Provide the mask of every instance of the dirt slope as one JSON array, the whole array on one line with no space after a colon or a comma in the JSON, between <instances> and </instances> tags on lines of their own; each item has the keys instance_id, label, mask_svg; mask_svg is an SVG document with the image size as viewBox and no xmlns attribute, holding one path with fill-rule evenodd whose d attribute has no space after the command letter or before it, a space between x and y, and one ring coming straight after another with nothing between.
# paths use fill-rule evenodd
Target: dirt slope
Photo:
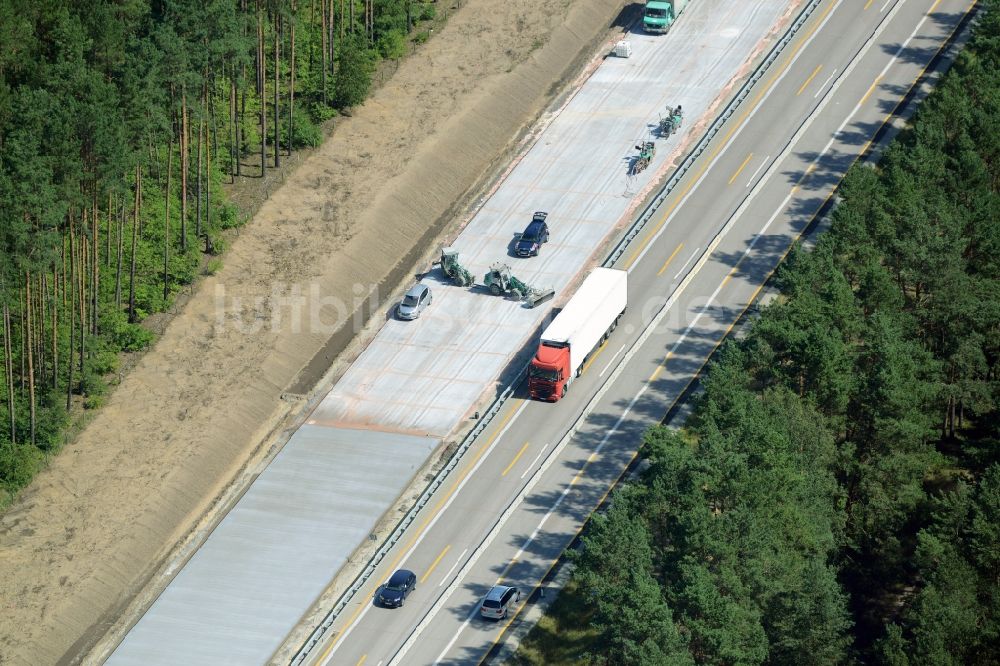
<instances>
[{"instance_id":1,"label":"dirt slope","mask_svg":"<svg viewBox=\"0 0 1000 666\"><path fill-rule=\"evenodd\" d=\"M362 324L354 310L375 311L421 259L419 247L434 247L434 239L454 223L475 191L515 148L520 131L536 118L567 77L573 76L625 3L618 0L465 0L443 30L402 65L391 79L276 191L232 246L219 273L200 284L151 352L145 355L90 424L0 520L0 664L74 663L97 641L185 536L199 523L253 455L259 455L272 431L302 403L280 399L284 392L305 393L321 377Z\"/></svg>"}]
</instances>

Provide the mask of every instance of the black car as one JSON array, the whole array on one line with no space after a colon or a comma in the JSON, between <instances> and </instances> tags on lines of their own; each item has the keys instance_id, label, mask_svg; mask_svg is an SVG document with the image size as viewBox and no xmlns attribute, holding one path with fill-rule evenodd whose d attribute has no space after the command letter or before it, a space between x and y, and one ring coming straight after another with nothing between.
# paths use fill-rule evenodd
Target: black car
<instances>
[{"instance_id":1,"label":"black car","mask_svg":"<svg viewBox=\"0 0 1000 666\"><path fill-rule=\"evenodd\" d=\"M381 605L385 607L401 607L403 604L407 595L412 591L416 589L416 577L414 573L410 571L401 569L396 571L382 587L379 592L378 596L378 600Z\"/></svg>"},{"instance_id":2,"label":"black car","mask_svg":"<svg viewBox=\"0 0 1000 666\"><path fill-rule=\"evenodd\" d=\"M516 255L522 257L537 256L541 245L549 240L549 230L546 222L547 212L536 212L525 230L515 244L514 250Z\"/></svg>"}]
</instances>

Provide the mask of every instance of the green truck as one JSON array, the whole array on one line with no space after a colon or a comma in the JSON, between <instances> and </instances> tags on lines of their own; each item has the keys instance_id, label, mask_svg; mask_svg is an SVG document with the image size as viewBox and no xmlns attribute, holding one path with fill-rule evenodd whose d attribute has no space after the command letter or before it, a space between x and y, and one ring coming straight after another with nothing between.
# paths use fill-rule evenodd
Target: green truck
<instances>
[{"instance_id":1,"label":"green truck","mask_svg":"<svg viewBox=\"0 0 1000 666\"><path fill-rule=\"evenodd\" d=\"M643 26L644 30L649 33L666 33L686 6L688 0L647 0L645 7Z\"/></svg>"}]
</instances>

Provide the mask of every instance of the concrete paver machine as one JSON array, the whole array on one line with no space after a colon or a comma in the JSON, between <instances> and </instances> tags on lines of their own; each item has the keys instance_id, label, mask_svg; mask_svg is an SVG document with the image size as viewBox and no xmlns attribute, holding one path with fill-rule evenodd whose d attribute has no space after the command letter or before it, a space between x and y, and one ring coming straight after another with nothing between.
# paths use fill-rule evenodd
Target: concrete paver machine
<instances>
[{"instance_id":1,"label":"concrete paver machine","mask_svg":"<svg viewBox=\"0 0 1000 666\"><path fill-rule=\"evenodd\" d=\"M555 293L553 289L535 289L512 275L509 265L496 261L484 277L484 285L495 295L508 295L517 300L522 300L532 307L553 298Z\"/></svg>"},{"instance_id":2,"label":"concrete paver machine","mask_svg":"<svg viewBox=\"0 0 1000 666\"><path fill-rule=\"evenodd\" d=\"M459 252L453 248L447 247L442 249L440 262L442 269L446 276L450 278L456 286L468 287L472 285L474 281L473 274L458 262Z\"/></svg>"}]
</instances>

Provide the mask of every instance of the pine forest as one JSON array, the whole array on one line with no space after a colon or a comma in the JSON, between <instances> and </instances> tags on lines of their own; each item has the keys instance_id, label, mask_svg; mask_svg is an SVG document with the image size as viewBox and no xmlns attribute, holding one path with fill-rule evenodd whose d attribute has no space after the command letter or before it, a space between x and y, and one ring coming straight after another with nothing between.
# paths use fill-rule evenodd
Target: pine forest
<instances>
[{"instance_id":1,"label":"pine forest","mask_svg":"<svg viewBox=\"0 0 1000 666\"><path fill-rule=\"evenodd\" d=\"M99 406L124 352L147 348L154 336L139 324L150 314L166 310L181 287L218 268L227 230L241 224L246 217L226 198L225 187L239 179L259 177L296 149L320 143L322 122L366 99L378 61L400 59L411 40L427 39L418 27L435 16L435 4L413 0L0 0L0 287L3 423L0 430L0 504L28 483L80 414Z\"/></svg>"}]
</instances>

